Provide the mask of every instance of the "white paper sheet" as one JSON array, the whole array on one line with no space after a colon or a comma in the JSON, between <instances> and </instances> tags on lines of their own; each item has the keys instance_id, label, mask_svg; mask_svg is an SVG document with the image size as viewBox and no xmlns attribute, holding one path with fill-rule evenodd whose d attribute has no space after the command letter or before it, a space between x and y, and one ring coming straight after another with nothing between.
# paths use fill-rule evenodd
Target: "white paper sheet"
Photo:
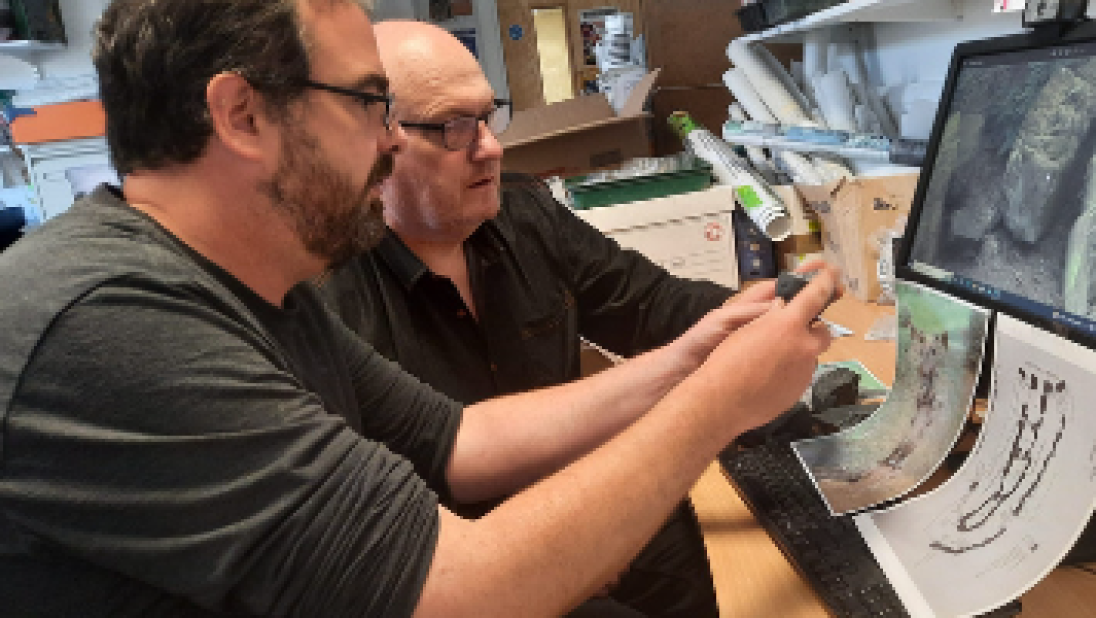
<instances>
[{"instance_id":1,"label":"white paper sheet","mask_svg":"<svg viewBox=\"0 0 1096 618\"><path fill-rule=\"evenodd\" d=\"M1002 315L998 316L991 403L977 443L964 466L949 480L934 491L888 510L856 516L855 521L914 616L967 616L985 613L1019 596L1044 577L1073 546L1096 507L1096 416L1091 409L1096 398L1096 352Z\"/></svg>"},{"instance_id":2,"label":"white paper sheet","mask_svg":"<svg viewBox=\"0 0 1096 618\"><path fill-rule=\"evenodd\" d=\"M954 445L965 424L981 364L989 312L914 283L899 281L896 286L898 297L898 338L896 375L892 391L876 413L855 426L834 434L795 442L791 445L812 477L832 513L838 514L853 512L903 496L924 481L939 467Z\"/></svg>"}]
</instances>

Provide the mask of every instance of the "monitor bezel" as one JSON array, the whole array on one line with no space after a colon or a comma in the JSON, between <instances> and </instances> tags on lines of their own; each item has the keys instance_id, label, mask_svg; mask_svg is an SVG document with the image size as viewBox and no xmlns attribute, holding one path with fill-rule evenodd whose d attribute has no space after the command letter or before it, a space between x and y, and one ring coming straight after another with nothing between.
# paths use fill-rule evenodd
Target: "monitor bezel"
<instances>
[{"instance_id":1,"label":"monitor bezel","mask_svg":"<svg viewBox=\"0 0 1096 618\"><path fill-rule=\"evenodd\" d=\"M998 37L961 43L954 50L926 149L926 153L911 206L906 229L899 247L896 262L896 275L899 280L912 281L995 312L1002 313L1090 348L1096 349L1096 336L1062 322L971 291L961 285L929 276L912 268L910 263L913 241L910 232L921 216L931 177L932 164L936 159L947 119L948 109L957 85L959 69L964 61L975 56L1015 52L1083 42L1096 41L1096 21L1090 21L1078 25L1064 33L1039 29Z\"/></svg>"}]
</instances>

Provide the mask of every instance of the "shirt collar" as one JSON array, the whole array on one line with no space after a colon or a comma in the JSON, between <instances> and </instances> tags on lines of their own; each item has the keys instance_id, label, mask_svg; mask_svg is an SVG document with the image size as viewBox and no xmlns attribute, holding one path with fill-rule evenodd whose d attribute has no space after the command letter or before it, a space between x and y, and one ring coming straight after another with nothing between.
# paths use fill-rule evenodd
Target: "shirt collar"
<instances>
[{"instance_id":1,"label":"shirt collar","mask_svg":"<svg viewBox=\"0 0 1096 618\"><path fill-rule=\"evenodd\" d=\"M374 249L376 253L390 268L400 284L410 290L429 270L419 257L413 253L391 229L387 229L384 237Z\"/></svg>"},{"instance_id":2,"label":"shirt collar","mask_svg":"<svg viewBox=\"0 0 1096 618\"><path fill-rule=\"evenodd\" d=\"M390 268L401 285L410 291L429 271L428 267L389 227L384 237L373 250ZM487 220L465 241L466 247L482 253L489 259L493 260L497 254L503 250L504 243L500 229L495 220Z\"/></svg>"}]
</instances>

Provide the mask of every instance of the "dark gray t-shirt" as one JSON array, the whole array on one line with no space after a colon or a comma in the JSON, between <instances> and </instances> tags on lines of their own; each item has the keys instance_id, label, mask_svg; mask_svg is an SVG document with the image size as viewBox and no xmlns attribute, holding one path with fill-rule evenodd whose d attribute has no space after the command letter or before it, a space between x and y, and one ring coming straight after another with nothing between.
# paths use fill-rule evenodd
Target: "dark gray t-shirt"
<instances>
[{"instance_id":1,"label":"dark gray t-shirt","mask_svg":"<svg viewBox=\"0 0 1096 618\"><path fill-rule=\"evenodd\" d=\"M280 309L269 304L102 187L92 196L0 255L0 609L4 615L95 616L205 615L396 616L412 612L433 554L438 525L436 492L446 492L444 473L460 419L460 406L428 389L375 353L328 313L310 285L297 286Z\"/></svg>"}]
</instances>

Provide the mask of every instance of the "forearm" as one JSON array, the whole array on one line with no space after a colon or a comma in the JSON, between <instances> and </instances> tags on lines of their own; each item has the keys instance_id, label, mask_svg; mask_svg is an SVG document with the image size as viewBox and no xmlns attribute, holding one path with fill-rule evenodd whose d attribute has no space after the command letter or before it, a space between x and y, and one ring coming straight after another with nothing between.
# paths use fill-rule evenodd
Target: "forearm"
<instances>
[{"instance_id":1,"label":"forearm","mask_svg":"<svg viewBox=\"0 0 1096 618\"><path fill-rule=\"evenodd\" d=\"M476 599L490 599L490 609L500 615L559 615L588 596L622 570L664 521L718 451L742 429L726 419L747 415L716 413L716 401L725 401L726 394L710 377L698 376L683 383L644 418L601 447L503 503L484 518L470 522L449 515L443 516L441 536L420 609L420 615L486 615ZM477 573L476 578L460 578L460 573Z\"/></svg>"},{"instance_id":2,"label":"forearm","mask_svg":"<svg viewBox=\"0 0 1096 618\"><path fill-rule=\"evenodd\" d=\"M695 364L671 346L665 346L580 381L479 403L467 408L449 468L449 484L454 497L463 502L474 502L508 495L555 471L601 444L643 415L695 368Z\"/></svg>"},{"instance_id":3,"label":"forearm","mask_svg":"<svg viewBox=\"0 0 1096 618\"><path fill-rule=\"evenodd\" d=\"M564 468L513 497L479 520L465 521L443 510L439 538L416 615L558 615L577 604L619 572L651 536L719 451L743 431L771 420L800 396L814 372L818 355L830 344L827 328L815 320L836 289L836 272L822 272L792 302L749 323L713 350L698 370L680 382L655 407L610 440Z\"/></svg>"}]
</instances>

